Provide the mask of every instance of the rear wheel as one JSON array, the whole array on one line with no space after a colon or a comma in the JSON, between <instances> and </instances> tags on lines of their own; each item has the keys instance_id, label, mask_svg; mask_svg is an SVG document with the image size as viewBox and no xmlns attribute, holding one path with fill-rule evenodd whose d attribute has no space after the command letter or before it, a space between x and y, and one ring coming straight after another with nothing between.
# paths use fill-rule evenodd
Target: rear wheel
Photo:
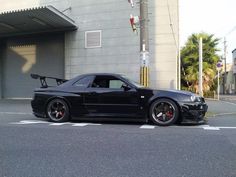
<instances>
[{"instance_id":1,"label":"rear wheel","mask_svg":"<svg viewBox=\"0 0 236 177\"><path fill-rule=\"evenodd\" d=\"M150 118L152 121L154 123L158 125L165 126L171 125L175 123L176 123L177 120L179 116L179 110L176 104L176 103L169 99L160 99L153 102L150 108L150 113L149 111Z\"/></svg>"},{"instance_id":2,"label":"rear wheel","mask_svg":"<svg viewBox=\"0 0 236 177\"><path fill-rule=\"evenodd\" d=\"M64 122L69 120L69 108L67 104L64 100L60 99L55 99L51 101L50 101L47 107L47 111L48 117L49 117L51 121L56 122Z\"/></svg>"}]
</instances>

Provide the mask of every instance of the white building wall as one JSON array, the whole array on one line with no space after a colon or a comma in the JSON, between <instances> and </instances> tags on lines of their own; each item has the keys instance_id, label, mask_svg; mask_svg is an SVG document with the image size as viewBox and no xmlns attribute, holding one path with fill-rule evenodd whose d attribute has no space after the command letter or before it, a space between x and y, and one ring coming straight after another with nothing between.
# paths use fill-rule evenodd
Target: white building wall
<instances>
[{"instance_id":1,"label":"white building wall","mask_svg":"<svg viewBox=\"0 0 236 177\"><path fill-rule=\"evenodd\" d=\"M151 61L150 72L151 86L158 88L164 89L169 88L176 88L177 80L177 57L179 41L179 30L178 7L178 0L149 0L149 8L150 16L149 14L150 23L149 21L150 29L150 47ZM173 28L172 30L171 25Z\"/></svg>"},{"instance_id":2,"label":"white building wall","mask_svg":"<svg viewBox=\"0 0 236 177\"><path fill-rule=\"evenodd\" d=\"M14 1L2 0L5 2L0 7L0 11L11 10L22 8L26 8L45 5L52 5L73 19L78 26L78 31L66 32L65 37L65 75L67 79L83 73L98 72L108 72L121 73L126 75L139 82L140 59L139 58L139 34L137 35L132 32L129 22L129 18L130 14L139 15L139 6L138 4L132 9L126 0L52 0L26 0L22 3L17 3L20 1L12 0ZM150 86L156 88L176 88L177 78L177 51L179 39L178 36L178 0L149 0L149 23L150 45ZM102 30L102 48L85 49L85 32L91 30ZM70 7L72 9L65 10ZM170 28L172 24L173 29Z\"/></svg>"}]
</instances>

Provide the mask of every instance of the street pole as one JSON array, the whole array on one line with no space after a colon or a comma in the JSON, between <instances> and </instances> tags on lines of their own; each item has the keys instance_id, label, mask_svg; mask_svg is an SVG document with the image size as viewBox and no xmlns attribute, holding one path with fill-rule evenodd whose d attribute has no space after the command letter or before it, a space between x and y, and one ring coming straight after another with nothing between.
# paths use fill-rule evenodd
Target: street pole
<instances>
[{"instance_id":1,"label":"street pole","mask_svg":"<svg viewBox=\"0 0 236 177\"><path fill-rule=\"evenodd\" d=\"M226 38L225 36L224 39L224 69L223 84L223 94L226 94L226 57L227 53L226 55L227 51Z\"/></svg>"},{"instance_id":2,"label":"street pole","mask_svg":"<svg viewBox=\"0 0 236 177\"><path fill-rule=\"evenodd\" d=\"M148 23L149 19L148 18L148 0L140 0L140 58L141 62L140 67L140 83L146 87L150 86L149 85L149 40Z\"/></svg>"},{"instance_id":3,"label":"street pole","mask_svg":"<svg viewBox=\"0 0 236 177\"><path fill-rule=\"evenodd\" d=\"M220 85L219 82L220 84L219 80L219 76L220 78L219 73L219 68L217 68L217 100L219 100L220 89Z\"/></svg>"},{"instance_id":4,"label":"street pole","mask_svg":"<svg viewBox=\"0 0 236 177\"><path fill-rule=\"evenodd\" d=\"M202 96L203 96L202 81L202 38L200 38L199 43L199 95Z\"/></svg>"}]
</instances>

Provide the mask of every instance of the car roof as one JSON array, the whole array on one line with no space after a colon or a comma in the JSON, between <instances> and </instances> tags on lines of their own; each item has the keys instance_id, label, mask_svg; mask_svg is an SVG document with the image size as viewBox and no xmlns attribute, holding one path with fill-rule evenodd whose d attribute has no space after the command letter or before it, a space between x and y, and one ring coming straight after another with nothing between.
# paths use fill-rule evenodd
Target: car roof
<instances>
[{"instance_id":1,"label":"car roof","mask_svg":"<svg viewBox=\"0 0 236 177\"><path fill-rule=\"evenodd\" d=\"M101 77L101 75L108 76L123 76L121 74L113 73L86 73L88 74L83 74L78 76L78 77L81 76L93 75L96 76L94 75L98 76L100 75Z\"/></svg>"}]
</instances>

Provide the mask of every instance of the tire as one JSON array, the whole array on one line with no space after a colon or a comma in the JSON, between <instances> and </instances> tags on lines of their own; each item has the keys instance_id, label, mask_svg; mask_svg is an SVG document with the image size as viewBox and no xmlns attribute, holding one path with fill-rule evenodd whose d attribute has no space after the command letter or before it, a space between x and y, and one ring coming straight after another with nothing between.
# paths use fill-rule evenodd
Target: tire
<instances>
[{"instance_id":1,"label":"tire","mask_svg":"<svg viewBox=\"0 0 236 177\"><path fill-rule=\"evenodd\" d=\"M48 103L47 108L47 114L49 118L52 122L64 122L69 121L69 108L67 104L64 100L60 99L54 99Z\"/></svg>"},{"instance_id":2,"label":"tire","mask_svg":"<svg viewBox=\"0 0 236 177\"><path fill-rule=\"evenodd\" d=\"M160 99L155 101L154 101L151 106L149 112L149 116L152 122L155 124L162 126L166 126L173 125L178 120L179 114L179 110L177 105L176 104L176 103L169 99Z\"/></svg>"}]
</instances>

